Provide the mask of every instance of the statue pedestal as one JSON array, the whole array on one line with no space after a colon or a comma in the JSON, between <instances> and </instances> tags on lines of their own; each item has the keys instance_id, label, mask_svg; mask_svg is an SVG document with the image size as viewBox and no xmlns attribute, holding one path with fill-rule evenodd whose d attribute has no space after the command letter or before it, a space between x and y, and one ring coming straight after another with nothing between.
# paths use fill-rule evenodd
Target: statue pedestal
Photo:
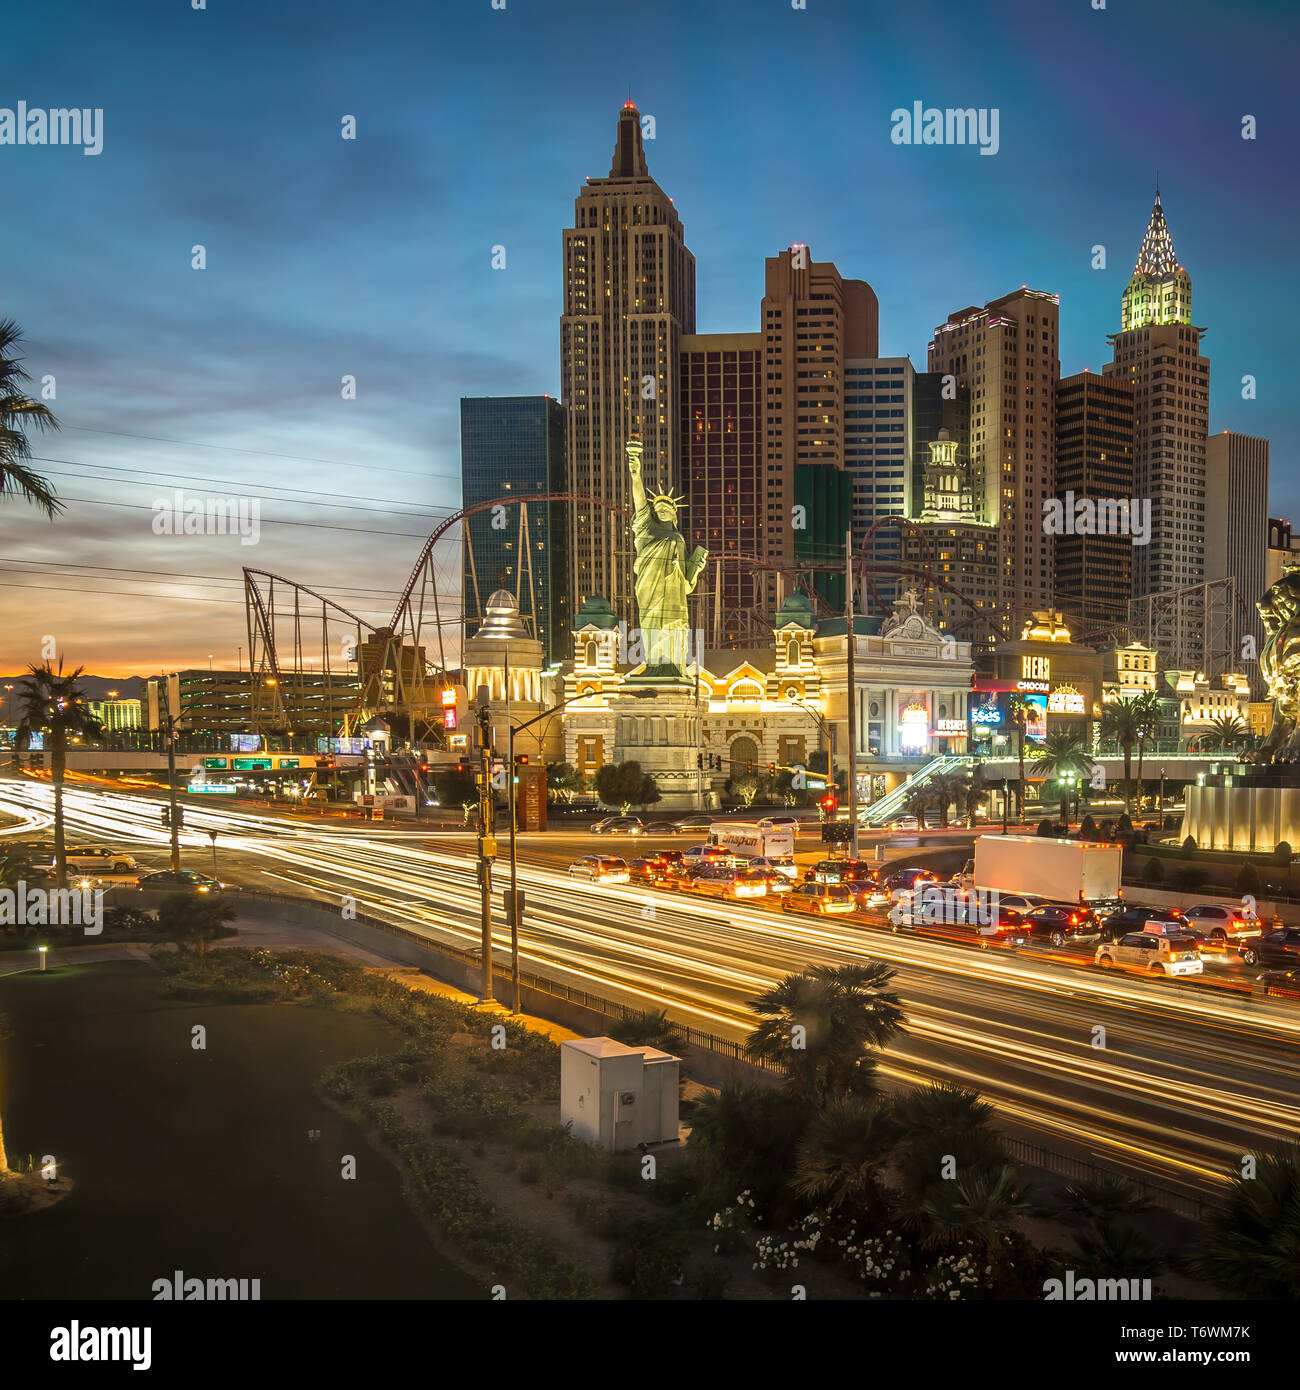
<instances>
[{"instance_id":1,"label":"statue pedestal","mask_svg":"<svg viewBox=\"0 0 1300 1390\"><path fill-rule=\"evenodd\" d=\"M638 761L644 771L654 777L661 794L658 809L688 811L698 808L698 787L704 787L706 810L708 805L709 777L698 770L700 721L706 708L702 700L697 706L695 682L677 672L641 669L625 678L618 696L609 703L615 722L614 740L620 762Z\"/></svg>"}]
</instances>

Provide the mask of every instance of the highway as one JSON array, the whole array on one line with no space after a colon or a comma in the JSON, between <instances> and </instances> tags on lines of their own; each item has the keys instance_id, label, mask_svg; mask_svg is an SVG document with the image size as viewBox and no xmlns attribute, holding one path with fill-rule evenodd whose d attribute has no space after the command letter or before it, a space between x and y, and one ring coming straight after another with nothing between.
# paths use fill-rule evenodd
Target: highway
<instances>
[{"instance_id":1,"label":"highway","mask_svg":"<svg viewBox=\"0 0 1300 1390\"><path fill-rule=\"evenodd\" d=\"M519 882L529 895L521 943L522 966L637 1007L663 1007L676 1019L722 1036L741 1039L753 1024L745 1003L785 974L810 964L882 959L897 967L908 1030L885 1053L882 1073L894 1082L957 1081L984 1092L1016 1132L1056 1150L1088 1155L1193 1194L1216 1190L1243 1155L1300 1131L1300 1007L1291 1001L1231 994L1099 971L1085 951L1060 956L975 950L889 932L882 913L819 919L624 885L591 887L570 878L559 865L583 852L634 853L626 840L521 835ZM327 902L355 898L358 910L390 918L466 949L479 943L478 892L468 836L342 824L314 824L189 804L182 838L185 866L211 872L210 828L217 829L219 875L245 886L299 892ZM99 840L133 852L147 868L167 866L167 837L156 798L71 789L64 794L69 842ZM53 802L47 783L0 779L0 807L40 830ZM509 938L498 892L494 942L499 963L507 964ZM499 860L496 887L506 878Z\"/></svg>"}]
</instances>

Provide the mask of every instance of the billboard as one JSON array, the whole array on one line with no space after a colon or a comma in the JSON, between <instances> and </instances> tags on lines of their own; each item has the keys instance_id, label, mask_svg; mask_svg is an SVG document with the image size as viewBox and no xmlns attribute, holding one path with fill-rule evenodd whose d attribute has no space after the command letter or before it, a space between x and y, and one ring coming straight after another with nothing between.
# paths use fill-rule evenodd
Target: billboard
<instances>
[{"instance_id":1,"label":"billboard","mask_svg":"<svg viewBox=\"0 0 1300 1390\"><path fill-rule=\"evenodd\" d=\"M1023 699L1026 707L1025 736L1028 741L1044 742L1047 734L1048 695L1042 694L1023 694Z\"/></svg>"}]
</instances>

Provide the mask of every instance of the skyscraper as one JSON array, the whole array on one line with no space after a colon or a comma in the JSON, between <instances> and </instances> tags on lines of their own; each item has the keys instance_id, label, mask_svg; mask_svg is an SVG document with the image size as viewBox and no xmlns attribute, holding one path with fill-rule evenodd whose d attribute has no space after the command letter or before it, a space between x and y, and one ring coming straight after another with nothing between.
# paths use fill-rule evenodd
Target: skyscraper
<instances>
[{"instance_id":1,"label":"skyscraper","mask_svg":"<svg viewBox=\"0 0 1300 1390\"><path fill-rule=\"evenodd\" d=\"M576 606L594 594L604 595L623 618L633 620L631 519L585 499L623 509L630 507L630 489L623 444L634 431L642 435L646 478L652 489L681 490L678 370L680 336L695 332L695 266L674 206L647 171L639 112L629 100L620 112L613 158L608 178L588 178L575 201L575 225L563 232L564 291L561 324L561 392L568 410L567 489L580 498L568 504L570 594Z\"/></svg>"},{"instance_id":2,"label":"skyscraper","mask_svg":"<svg viewBox=\"0 0 1300 1390\"><path fill-rule=\"evenodd\" d=\"M761 573L735 559L756 556L759 546L761 497L764 477L761 429L762 334L756 333L683 335L680 340L680 416L682 432L681 452L691 540L707 546L710 563L697 588L701 609L694 625L704 630L709 646L743 645L755 639L754 616L764 608L764 589Z\"/></svg>"},{"instance_id":3,"label":"skyscraper","mask_svg":"<svg viewBox=\"0 0 1300 1390\"><path fill-rule=\"evenodd\" d=\"M1233 578L1247 613L1246 630L1255 636L1255 656L1263 646L1263 630L1255 604L1268 585L1268 548L1270 520L1268 513L1269 469L1269 440L1225 431L1208 437L1206 451L1206 517L1205 580ZM1234 668L1249 673L1257 696L1263 690L1256 665L1248 657Z\"/></svg>"},{"instance_id":4,"label":"skyscraper","mask_svg":"<svg viewBox=\"0 0 1300 1390\"><path fill-rule=\"evenodd\" d=\"M997 622L1007 638L1018 632L1026 615L1052 607L1052 554L1049 534L1045 531L1043 504L1051 494L1055 432L1056 384L1059 378L1058 331L1059 296L1023 288L984 305L959 310L937 329L929 347L929 370L954 378L956 388L970 388L969 449L977 521L998 528Z\"/></svg>"},{"instance_id":5,"label":"skyscraper","mask_svg":"<svg viewBox=\"0 0 1300 1390\"><path fill-rule=\"evenodd\" d=\"M502 588L514 595L523 614L534 619L534 638L543 643L548 660L557 662L569 656L570 628L568 510L563 503L508 504L479 511L463 520L463 611L467 637L474 636L490 594ZM530 495L565 492L565 409L550 396L473 397L461 399L462 506Z\"/></svg>"},{"instance_id":6,"label":"skyscraper","mask_svg":"<svg viewBox=\"0 0 1300 1390\"><path fill-rule=\"evenodd\" d=\"M1085 372L1060 380L1057 390L1056 437L1056 497L1062 500L1067 531L1055 536L1056 604L1079 639L1087 643L1093 630L1123 627L1128 621L1135 536L1119 532L1108 520L1120 514L1114 505L1124 500L1131 507L1135 498L1133 468L1133 392L1128 380ZM1079 499L1107 503L1104 514L1095 507L1076 516Z\"/></svg>"},{"instance_id":7,"label":"skyscraper","mask_svg":"<svg viewBox=\"0 0 1300 1390\"><path fill-rule=\"evenodd\" d=\"M771 563L797 568L799 561L843 561L844 537L853 520L852 479L845 466L845 367L849 359L874 359L878 354L878 300L867 282L843 279L833 263L814 263L807 245L798 244L767 260L762 315L764 359L763 440L765 479L762 513L763 557ZM822 573L815 586L834 609L843 604L843 580L839 573Z\"/></svg>"},{"instance_id":8,"label":"skyscraper","mask_svg":"<svg viewBox=\"0 0 1300 1390\"><path fill-rule=\"evenodd\" d=\"M1205 450L1208 425L1209 361L1199 354L1203 330L1191 325L1191 278L1178 264L1158 191L1133 274L1121 298L1121 332L1110 336L1114 359L1103 367L1104 375L1126 377L1132 386L1134 401L1134 496L1151 501L1152 534L1149 545L1134 548L1132 594L1136 599L1199 584L1205 579ZM1194 664L1190 648L1161 653L1171 667ZM1180 630L1189 641L1196 637L1185 623Z\"/></svg>"}]
</instances>

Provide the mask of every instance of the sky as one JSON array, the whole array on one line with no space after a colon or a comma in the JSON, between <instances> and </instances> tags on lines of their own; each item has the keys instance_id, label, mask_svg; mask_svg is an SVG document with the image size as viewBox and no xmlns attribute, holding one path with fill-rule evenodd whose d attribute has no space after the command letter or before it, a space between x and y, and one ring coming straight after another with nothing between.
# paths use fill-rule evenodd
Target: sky
<instances>
[{"instance_id":1,"label":"sky","mask_svg":"<svg viewBox=\"0 0 1300 1390\"><path fill-rule=\"evenodd\" d=\"M1300 520L1293 372L1297 356L1297 124L1291 84L1300 17L1292 4L1070 0L880 3L870 0L657 0L654 4L598 0L393 0L377 7L331 0L52 1L11 11L0 61L0 107L102 109L102 150L0 143L0 315L21 323L36 391L50 376L61 432L32 439L39 466L68 504L54 524L17 501L0 501L0 672L20 669L46 652L112 676L248 660L241 567L274 572L318 589L372 623L387 621L426 536L459 505L459 398L559 392L560 241L584 177L607 175L619 107L630 95L656 128L645 148L651 174L674 200L697 263L697 332L757 331L765 259L796 241L877 290L882 355L909 354L920 368L936 324L1023 284L1061 294L1061 374L1102 367L1158 181L1178 256L1193 278L1193 315L1212 363L1210 425L1272 440L1272 511ZM891 143L891 111L913 105L997 109L999 150ZM258 538L155 534L155 503L171 503L229 497L261 511ZM452 531L434 552L446 622L459 616L459 548ZM1257 139L1242 140L1242 117L1255 117Z\"/></svg>"}]
</instances>

